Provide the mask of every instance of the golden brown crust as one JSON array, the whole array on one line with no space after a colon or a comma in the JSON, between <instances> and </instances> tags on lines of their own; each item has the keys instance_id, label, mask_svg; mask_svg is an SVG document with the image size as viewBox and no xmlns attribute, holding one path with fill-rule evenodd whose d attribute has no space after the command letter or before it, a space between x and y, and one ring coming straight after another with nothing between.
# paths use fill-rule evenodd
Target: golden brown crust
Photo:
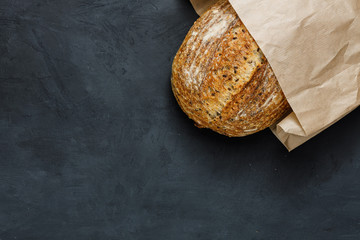
<instances>
[{"instance_id":1,"label":"golden brown crust","mask_svg":"<svg viewBox=\"0 0 360 240\"><path fill-rule=\"evenodd\" d=\"M215 131L228 136L245 136L262 130L270 126L280 119L290 108L288 103L267 60L252 37L243 24L227 0L220 0L201 16L193 25L186 37L174 59L171 80L173 92L182 110L195 122L198 127L209 128Z\"/></svg>"}]
</instances>

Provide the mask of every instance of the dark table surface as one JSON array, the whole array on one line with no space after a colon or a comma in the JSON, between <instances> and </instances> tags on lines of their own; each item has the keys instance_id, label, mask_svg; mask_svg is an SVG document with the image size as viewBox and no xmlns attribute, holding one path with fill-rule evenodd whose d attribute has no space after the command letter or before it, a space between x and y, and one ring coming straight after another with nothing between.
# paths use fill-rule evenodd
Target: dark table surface
<instances>
[{"instance_id":1,"label":"dark table surface","mask_svg":"<svg viewBox=\"0 0 360 240\"><path fill-rule=\"evenodd\" d=\"M187 32L197 17L188 0L0 0L0 239L68 239L152 239L156 240L227 239L360 239L360 109L355 111L323 133L289 154L269 130L244 138L230 139L207 130L198 130L179 108L171 93L170 80L172 59Z\"/></svg>"}]
</instances>

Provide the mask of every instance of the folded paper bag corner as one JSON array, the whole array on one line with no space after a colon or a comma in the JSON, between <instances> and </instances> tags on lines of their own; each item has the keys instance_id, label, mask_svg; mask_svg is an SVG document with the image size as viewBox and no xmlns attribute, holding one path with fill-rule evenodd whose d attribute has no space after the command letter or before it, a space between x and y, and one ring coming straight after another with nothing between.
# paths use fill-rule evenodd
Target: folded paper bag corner
<instances>
[{"instance_id":1,"label":"folded paper bag corner","mask_svg":"<svg viewBox=\"0 0 360 240\"><path fill-rule=\"evenodd\" d=\"M358 0L292 0L291 3L280 0L228 0L231 4L262 50L270 63L276 75L284 93L294 112L288 116L276 126L272 128L273 132L290 151L310 139L360 105L359 96L360 80L359 76L360 62L360 9ZM191 0L194 7L200 15L217 0Z\"/></svg>"},{"instance_id":2,"label":"folded paper bag corner","mask_svg":"<svg viewBox=\"0 0 360 240\"><path fill-rule=\"evenodd\" d=\"M293 150L307 141L311 138L315 136L316 135L313 135L307 136L297 118L295 114L291 113L281 121L277 124L270 127L271 130L274 134L283 144L288 150L288 151L292 151Z\"/></svg>"}]
</instances>

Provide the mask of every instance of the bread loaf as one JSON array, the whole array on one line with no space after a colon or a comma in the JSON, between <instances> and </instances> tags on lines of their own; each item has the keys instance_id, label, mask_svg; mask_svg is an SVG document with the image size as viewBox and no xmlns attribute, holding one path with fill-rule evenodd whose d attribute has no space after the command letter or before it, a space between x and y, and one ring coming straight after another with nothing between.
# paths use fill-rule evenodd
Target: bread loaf
<instances>
[{"instance_id":1,"label":"bread loaf","mask_svg":"<svg viewBox=\"0 0 360 240\"><path fill-rule=\"evenodd\" d=\"M190 30L176 55L173 62L171 83L173 92L182 110L201 128L209 128L221 134L229 136L245 136L267 128L284 116L291 109L279 85L272 69L264 55L227 0L220 0L202 15L194 24Z\"/></svg>"}]
</instances>

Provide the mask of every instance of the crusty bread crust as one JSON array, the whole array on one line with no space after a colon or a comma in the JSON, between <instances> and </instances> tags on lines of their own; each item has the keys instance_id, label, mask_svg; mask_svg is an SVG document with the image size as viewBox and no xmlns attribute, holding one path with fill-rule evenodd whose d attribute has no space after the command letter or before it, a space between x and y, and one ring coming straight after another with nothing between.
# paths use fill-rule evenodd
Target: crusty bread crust
<instances>
[{"instance_id":1,"label":"crusty bread crust","mask_svg":"<svg viewBox=\"0 0 360 240\"><path fill-rule=\"evenodd\" d=\"M229 136L245 136L267 128L284 116L291 109L266 58L227 0L220 0L202 15L193 25L186 37L174 59L172 70L172 90L182 110L195 122L197 127L209 128L221 134Z\"/></svg>"}]
</instances>

